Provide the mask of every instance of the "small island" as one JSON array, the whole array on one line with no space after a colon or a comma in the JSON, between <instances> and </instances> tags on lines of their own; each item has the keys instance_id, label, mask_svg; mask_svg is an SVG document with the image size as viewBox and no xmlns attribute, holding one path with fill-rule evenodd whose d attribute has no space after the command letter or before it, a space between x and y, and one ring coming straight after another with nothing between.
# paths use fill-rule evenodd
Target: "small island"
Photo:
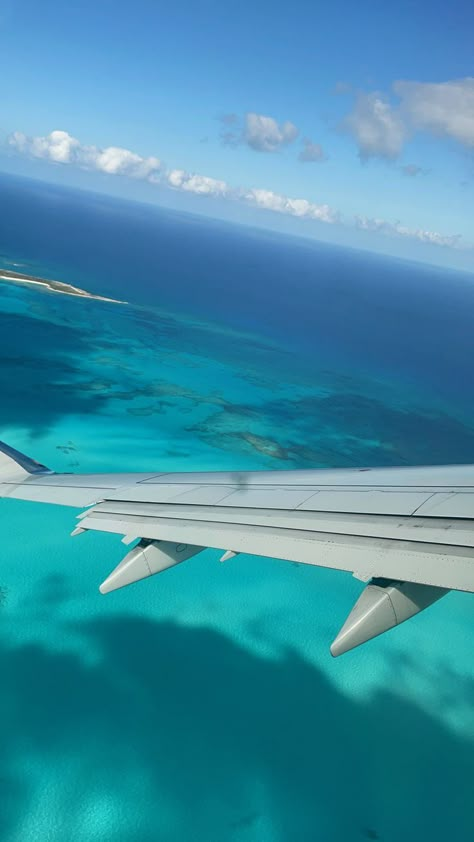
<instances>
[{"instance_id":1,"label":"small island","mask_svg":"<svg viewBox=\"0 0 474 842\"><path fill-rule=\"evenodd\" d=\"M8 282L12 283L39 286L50 292L78 297L92 299L112 303L127 304L127 302L94 294L82 289L69 284L58 281L41 278L34 276L0 268L0 281Z\"/></svg>"}]
</instances>

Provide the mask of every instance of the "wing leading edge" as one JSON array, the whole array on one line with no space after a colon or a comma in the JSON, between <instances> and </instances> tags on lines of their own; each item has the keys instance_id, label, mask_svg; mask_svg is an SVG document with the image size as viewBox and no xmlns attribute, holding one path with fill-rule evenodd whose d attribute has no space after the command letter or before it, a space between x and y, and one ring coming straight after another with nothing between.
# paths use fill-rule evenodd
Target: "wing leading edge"
<instances>
[{"instance_id":1,"label":"wing leading edge","mask_svg":"<svg viewBox=\"0 0 474 842\"><path fill-rule=\"evenodd\" d=\"M72 534L77 535L87 530L122 534L125 544L140 540L99 588L105 593L172 567L208 547L224 549L226 556L247 553L347 571L368 584L330 649L337 656L418 613L451 589L474 592L474 465L413 468L186 473L136 474L57 474L0 442L0 496L86 508Z\"/></svg>"}]
</instances>

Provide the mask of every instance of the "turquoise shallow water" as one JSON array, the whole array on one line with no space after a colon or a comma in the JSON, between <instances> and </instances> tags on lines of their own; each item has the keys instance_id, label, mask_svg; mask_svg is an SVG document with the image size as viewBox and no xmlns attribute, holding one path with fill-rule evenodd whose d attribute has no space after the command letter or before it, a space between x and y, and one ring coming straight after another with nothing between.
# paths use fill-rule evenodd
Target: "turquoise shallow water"
<instances>
[{"instance_id":1,"label":"turquoise shallow water","mask_svg":"<svg viewBox=\"0 0 474 842\"><path fill-rule=\"evenodd\" d=\"M96 588L125 553L118 537L87 534L71 540L76 510L6 501L1 504L0 651L2 683L0 697L0 838L14 842L34 840L132 840L176 842L291 842L423 839L469 839L472 825L473 735L472 597L453 593L408 624L335 661L327 648L362 588L346 574L243 555L222 566L213 550L159 577L105 597ZM327 347L309 370L300 348L269 334L146 304L126 308L4 285L0 302L1 438L58 470L176 470L410 463L467 459L474 451L474 434L467 401L457 404L397 376L384 377L359 362L329 366ZM25 250L14 259L31 267L34 253Z\"/></svg>"}]
</instances>

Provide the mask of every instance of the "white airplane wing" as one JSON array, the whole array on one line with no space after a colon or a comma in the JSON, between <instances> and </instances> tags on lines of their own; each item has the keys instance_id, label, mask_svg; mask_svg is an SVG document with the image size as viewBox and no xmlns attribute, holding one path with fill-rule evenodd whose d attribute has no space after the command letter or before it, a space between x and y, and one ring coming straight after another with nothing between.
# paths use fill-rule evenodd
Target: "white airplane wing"
<instances>
[{"instance_id":1,"label":"white airplane wing","mask_svg":"<svg viewBox=\"0 0 474 842\"><path fill-rule=\"evenodd\" d=\"M330 648L337 656L411 617L452 589L474 592L474 466L455 466L408 468L186 473L112 474L61 474L50 470L0 442L0 496L85 508L72 535L94 530L121 534L125 544L139 541L99 588L103 594L160 572L210 547L224 550L223 559L246 553L348 571L367 585Z\"/></svg>"}]
</instances>

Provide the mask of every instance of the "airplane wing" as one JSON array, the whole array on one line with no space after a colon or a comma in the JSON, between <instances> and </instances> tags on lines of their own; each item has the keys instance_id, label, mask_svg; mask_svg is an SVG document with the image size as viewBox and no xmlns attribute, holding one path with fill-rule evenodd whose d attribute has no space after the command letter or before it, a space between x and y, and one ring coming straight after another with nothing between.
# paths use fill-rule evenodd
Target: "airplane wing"
<instances>
[{"instance_id":1,"label":"airplane wing","mask_svg":"<svg viewBox=\"0 0 474 842\"><path fill-rule=\"evenodd\" d=\"M225 550L222 560L244 553L348 571L367 584L331 647L332 655L339 655L393 627L429 606L451 589L474 592L474 466L452 466L411 468L169 473L58 474L0 442L0 496L84 508L72 536L88 530L118 533L126 545L139 541L99 588L103 594L163 571L210 547Z\"/></svg>"}]
</instances>

